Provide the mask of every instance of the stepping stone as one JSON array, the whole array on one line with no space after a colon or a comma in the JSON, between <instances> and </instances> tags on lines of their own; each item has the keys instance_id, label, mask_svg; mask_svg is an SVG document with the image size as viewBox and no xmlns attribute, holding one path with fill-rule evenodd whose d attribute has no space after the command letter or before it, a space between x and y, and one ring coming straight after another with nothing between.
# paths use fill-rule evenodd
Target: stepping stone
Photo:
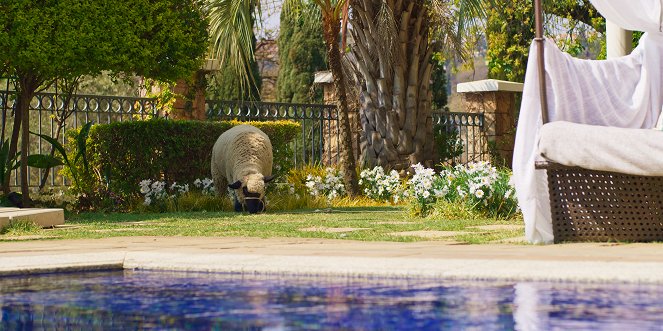
<instances>
[{"instance_id":1,"label":"stepping stone","mask_svg":"<svg viewBox=\"0 0 663 331\"><path fill-rule=\"evenodd\" d=\"M399 232L389 233L389 235L400 236L416 236L426 238L443 238L454 237L459 235L472 234L476 232L454 231L427 231L423 230L421 231L413 231Z\"/></svg>"},{"instance_id":2,"label":"stepping stone","mask_svg":"<svg viewBox=\"0 0 663 331\"><path fill-rule=\"evenodd\" d=\"M17 208L0 208L0 228L8 225L10 221L19 220L30 221L35 223L42 227L51 227L64 224L64 213L63 209L50 209L28 208L21 209Z\"/></svg>"},{"instance_id":3,"label":"stepping stone","mask_svg":"<svg viewBox=\"0 0 663 331\"><path fill-rule=\"evenodd\" d=\"M299 231L310 232L318 232L337 233L341 233L357 231L364 230L368 230L368 228L337 228L317 227L313 227L309 228L304 228L298 229Z\"/></svg>"},{"instance_id":4,"label":"stepping stone","mask_svg":"<svg viewBox=\"0 0 663 331\"><path fill-rule=\"evenodd\" d=\"M473 229L477 229L486 231L501 230L514 230L512 231L523 230L524 232L524 225L508 224L496 224L492 225L476 226L467 227Z\"/></svg>"},{"instance_id":5,"label":"stepping stone","mask_svg":"<svg viewBox=\"0 0 663 331\"><path fill-rule=\"evenodd\" d=\"M522 243L523 244L528 243L528 242L525 236L520 236L518 237L506 238L504 239L492 241L491 243L501 243L514 244L518 244Z\"/></svg>"}]
</instances>

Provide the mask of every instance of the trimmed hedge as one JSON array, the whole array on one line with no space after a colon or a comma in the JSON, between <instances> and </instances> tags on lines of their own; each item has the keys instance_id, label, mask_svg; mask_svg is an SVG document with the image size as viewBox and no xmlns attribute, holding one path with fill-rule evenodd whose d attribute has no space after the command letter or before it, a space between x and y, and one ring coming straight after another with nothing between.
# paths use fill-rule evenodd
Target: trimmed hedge
<instances>
[{"instance_id":1,"label":"trimmed hedge","mask_svg":"<svg viewBox=\"0 0 663 331\"><path fill-rule=\"evenodd\" d=\"M111 192L122 197L139 196L139 182L146 179L163 180L170 184L174 182L183 183L191 183L198 178L211 177L210 168L212 147L220 135L231 127L241 124L250 124L259 128L269 136L273 146L274 158L274 174L279 175L290 170L293 151L290 145L300 131L300 124L290 121L254 122L224 121L220 122L186 121L158 119L145 121L122 122L92 126L86 145L90 172L81 181L81 187L71 187L76 191L90 195L96 192ZM70 139L68 143L68 150L75 151L75 143ZM82 162L79 161L73 170L82 173ZM65 169L65 173L71 173L72 169Z\"/></svg>"}]
</instances>

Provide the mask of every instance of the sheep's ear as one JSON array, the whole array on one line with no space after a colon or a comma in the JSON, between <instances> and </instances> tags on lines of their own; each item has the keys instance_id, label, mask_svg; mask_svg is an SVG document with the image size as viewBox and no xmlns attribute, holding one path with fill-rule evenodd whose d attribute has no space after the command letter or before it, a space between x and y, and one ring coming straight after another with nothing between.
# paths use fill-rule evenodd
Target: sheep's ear
<instances>
[{"instance_id":1,"label":"sheep's ear","mask_svg":"<svg viewBox=\"0 0 663 331\"><path fill-rule=\"evenodd\" d=\"M271 176L267 176L263 178L263 180L266 184L267 183L273 180L276 177L273 175L269 175Z\"/></svg>"},{"instance_id":2,"label":"sheep's ear","mask_svg":"<svg viewBox=\"0 0 663 331\"><path fill-rule=\"evenodd\" d=\"M238 189L242 186L242 182L240 181L236 181L235 183L231 184L228 185L229 188L234 189Z\"/></svg>"}]
</instances>

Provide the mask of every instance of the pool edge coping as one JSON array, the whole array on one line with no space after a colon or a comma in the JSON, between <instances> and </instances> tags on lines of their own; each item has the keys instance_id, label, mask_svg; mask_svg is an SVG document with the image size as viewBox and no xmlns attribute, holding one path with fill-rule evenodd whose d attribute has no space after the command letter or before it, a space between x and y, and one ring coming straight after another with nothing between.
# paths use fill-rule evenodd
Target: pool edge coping
<instances>
[{"instance_id":1,"label":"pool edge coping","mask_svg":"<svg viewBox=\"0 0 663 331\"><path fill-rule=\"evenodd\" d=\"M115 270L136 270L193 273L223 273L280 276L372 278L413 278L464 280L485 280L599 283L663 284L663 263L653 262L558 261L540 261L504 259L465 259L374 257L324 256L289 256L256 254L198 254L194 256L185 253L133 251L104 254L83 253L62 255L40 255L21 258L21 263L6 265L0 270L0 277L57 273Z\"/></svg>"}]
</instances>

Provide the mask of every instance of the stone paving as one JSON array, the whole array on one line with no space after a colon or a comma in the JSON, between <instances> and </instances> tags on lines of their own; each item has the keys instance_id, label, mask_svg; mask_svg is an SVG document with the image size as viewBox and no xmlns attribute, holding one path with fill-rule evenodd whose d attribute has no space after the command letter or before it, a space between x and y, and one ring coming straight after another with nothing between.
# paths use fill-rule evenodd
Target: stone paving
<instances>
[{"instance_id":1,"label":"stone paving","mask_svg":"<svg viewBox=\"0 0 663 331\"><path fill-rule=\"evenodd\" d=\"M455 242L429 241L408 243L290 238L267 239L249 238L149 237L119 237L93 240L42 240L0 243L0 275L14 275L46 272L116 268L197 272L238 272L254 274L296 274L330 276L375 277L433 277L440 278L604 282L663 283L663 256L660 244L612 244L600 243L548 245L499 244L468 245Z\"/></svg>"}]
</instances>

